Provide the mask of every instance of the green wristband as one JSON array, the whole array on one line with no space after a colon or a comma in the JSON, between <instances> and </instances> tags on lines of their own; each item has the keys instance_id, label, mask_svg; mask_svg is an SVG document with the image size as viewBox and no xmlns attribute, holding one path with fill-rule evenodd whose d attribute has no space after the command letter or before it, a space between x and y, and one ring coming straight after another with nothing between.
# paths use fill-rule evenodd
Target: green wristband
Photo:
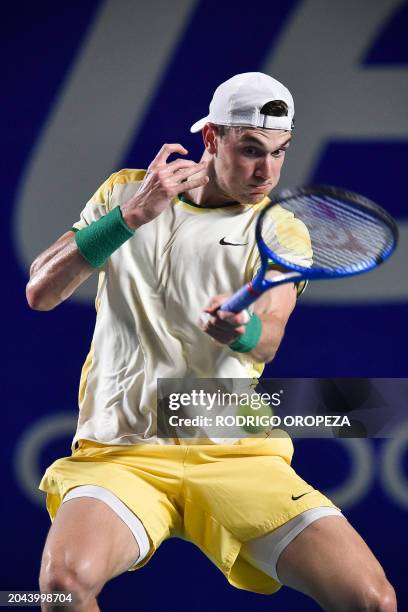
<instances>
[{"instance_id":1,"label":"green wristband","mask_svg":"<svg viewBox=\"0 0 408 612\"><path fill-rule=\"evenodd\" d=\"M262 322L260 318L255 314L253 314L250 319L250 320L246 326L246 331L241 337L229 344L229 347L234 351L244 353L250 352L252 350L256 347L260 339L262 331Z\"/></svg>"},{"instance_id":2,"label":"green wristband","mask_svg":"<svg viewBox=\"0 0 408 612\"><path fill-rule=\"evenodd\" d=\"M118 206L100 219L94 222L90 225L76 232L75 239L78 249L86 261L92 266L96 268L101 267L112 254L115 251L125 242L134 235L134 231L127 225L123 219L120 207Z\"/></svg>"}]
</instances>

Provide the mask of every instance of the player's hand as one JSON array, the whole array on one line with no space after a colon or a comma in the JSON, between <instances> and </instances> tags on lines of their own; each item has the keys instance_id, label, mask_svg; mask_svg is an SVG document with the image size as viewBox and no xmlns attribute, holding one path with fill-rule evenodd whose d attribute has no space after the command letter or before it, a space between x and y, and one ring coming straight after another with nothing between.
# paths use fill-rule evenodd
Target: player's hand
<instances>
[{"instance_id":1,"label":"player's hand","mask_svg":"<svg viewBox=\"0 0 408 612\"><path fill-rule=\"evenodd\" d=\"M207 169L207 162L196 162L185 159L180 159L167 163L168 157L175 152L185 156L188 152L180 143L164 145L149 166L141 188L130 200L121 206L123 217L128 226L134 229L150 221L160 214L170 203L171 199L182 192L202 186L208 182Z\"/></svg>"},{"instance_id":2,"label":"player's hand","mask_svg":"<svg viewBox=\"0 0 408 612\"><path fill-rule=\"evenodd\" d=\"M214 339L223 344L229 344L245 334L246 326L250 319L248 311L244 310L239 313L235 313L219 310L220 306L233 294L228 293L215 296L210 301L201 316L199 324L202 330Z\"/></svg>"}]
</instances>

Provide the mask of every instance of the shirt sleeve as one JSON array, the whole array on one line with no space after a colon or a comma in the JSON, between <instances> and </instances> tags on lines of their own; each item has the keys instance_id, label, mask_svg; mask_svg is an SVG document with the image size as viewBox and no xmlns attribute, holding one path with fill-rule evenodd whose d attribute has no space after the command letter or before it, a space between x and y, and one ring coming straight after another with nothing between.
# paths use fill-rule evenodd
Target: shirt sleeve
<instances>
[{"instance_id":1,"label":"shirt sleeve","mask_svg":"<svg viewBox=\"0 0 408 612\"><path fill-rule=\"evenodd\" d=\"M99 219L111 210L111 196L113 187L117 173L113 173L97 190L86 204L82 211L81 211L79 220L73 224L72 231L76 232L84 228Z\"/></svg>"}]
</instances>

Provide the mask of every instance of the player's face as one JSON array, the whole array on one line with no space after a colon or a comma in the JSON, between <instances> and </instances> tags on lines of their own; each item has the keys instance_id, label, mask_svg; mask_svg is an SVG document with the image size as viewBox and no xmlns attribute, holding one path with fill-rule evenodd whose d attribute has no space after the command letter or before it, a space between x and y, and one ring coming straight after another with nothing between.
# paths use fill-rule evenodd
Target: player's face
<instances>
[{"instance_id":1,"label":"player's face","mask_svg":"<svg viewBox=\"0 0 408 612\"><path fill-rule=\"evenodd\" d=\"M285 155L292 135L288 132L278 130L256 129L247 129L243 130L228 130L222 139L217 135L217 152L214 157L214 169L218 186L223 194L228 195L230 199L244 203L255 204L261 201L278 183Z\"/></svg>"}]
</instances>

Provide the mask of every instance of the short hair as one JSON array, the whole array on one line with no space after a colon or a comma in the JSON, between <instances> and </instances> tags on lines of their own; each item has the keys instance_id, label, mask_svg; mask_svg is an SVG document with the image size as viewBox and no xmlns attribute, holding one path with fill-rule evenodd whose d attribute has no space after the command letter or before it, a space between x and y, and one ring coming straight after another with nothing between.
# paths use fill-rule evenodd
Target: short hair
<instances>
[{"instance_id":1,"label":"short hair","mask_svg":"<svg viewBox=\"0 0 408 612\"><path fill-rule=\"evenodd\" d=\"M274 100L268 102L262 107L260 113L266 115L279 117L288 115L288 107L286 103L282 100ZM238 126L216 125L218 134L221 139L231 130L237 130L252 129L244 126ZM294 120L292 120L292 130L294 126Z\"/></svg>"}]
</instances>

